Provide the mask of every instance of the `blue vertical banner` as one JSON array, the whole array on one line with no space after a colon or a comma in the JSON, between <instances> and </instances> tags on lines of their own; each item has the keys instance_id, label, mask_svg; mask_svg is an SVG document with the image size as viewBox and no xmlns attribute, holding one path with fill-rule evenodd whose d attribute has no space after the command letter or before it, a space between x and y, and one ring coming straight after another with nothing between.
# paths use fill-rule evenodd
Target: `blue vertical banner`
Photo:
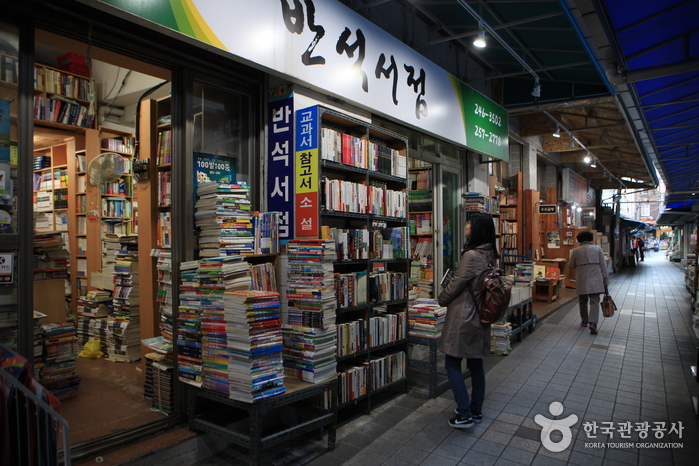
<instances>
[{"instance_id":1,"label":"blue vertical banner","mask_svg":"<svg viewBox=\"0 0 699 466\"><path fill-rule=\"evenodd\" d=\"M296 235L300 237L318 237L320 232L319 204L320 200L319 191L319 145L318 141L320 132L318 107L315 106L296 111L296 142L295 165L295 195Z\"/></svg>"},{"instance_id":2,"label":"blue vertical banner","mask_svg":"<svg viewBox=\"0 0 699 466\"><path fill-rule=\"evenodd\" d=\"M267 196L267 210L271 212L279 212L279 238L281 244L286 244L288 240L294 238L294 162L293 158L294 150L294 118L293 93L268 100L267 112L268 116L267 127L268 140L267 171L268 175Z\"/></svg>"}]
</instances>

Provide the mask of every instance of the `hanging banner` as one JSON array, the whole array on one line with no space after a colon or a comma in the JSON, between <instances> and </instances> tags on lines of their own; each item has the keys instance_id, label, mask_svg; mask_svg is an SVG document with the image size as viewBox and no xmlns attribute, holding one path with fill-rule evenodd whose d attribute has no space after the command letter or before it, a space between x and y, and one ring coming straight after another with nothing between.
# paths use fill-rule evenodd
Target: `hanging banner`
<instances>
[{"instance_id":1,"label":"hanging banner","mask_svg":"<svg viewBox=\"0 0 699 466\"><path fill-rule=\"evenodd\" d=\"M319 165L318 142L319 124L317 107L310 107L296 112L296 148L294 169L295 175L295 237L317 237L319 233Z\"/></svg>"},{"instance_id":2,"label":"hanging banner","mask_svg":"<svg viewBox=\"0 0 699 466\"><path fill-rule=\"evenodd\" d=\"M428 59L337 0L164 0L160 1L100 0L106 3L225 51L267 72L281 73L301 83L324 91L417 129L503 160L509 161L507 111L454 77Z\"/></svg>"},{"instance_id":3,"label":"hanging banner","mask_svg":"<svg viewBox=\"0 0 699 466\"><path fill-rule=\"evenodd\" d=\"M279 238L282 245L294 237L294 146L293 142L294 132L294 116L293 95L288 95L269 100L267 111L268 118L267 125L268 142L267 159L267 209L271 212L280 212L279 221Z\"/></svg>"}]
</instances>

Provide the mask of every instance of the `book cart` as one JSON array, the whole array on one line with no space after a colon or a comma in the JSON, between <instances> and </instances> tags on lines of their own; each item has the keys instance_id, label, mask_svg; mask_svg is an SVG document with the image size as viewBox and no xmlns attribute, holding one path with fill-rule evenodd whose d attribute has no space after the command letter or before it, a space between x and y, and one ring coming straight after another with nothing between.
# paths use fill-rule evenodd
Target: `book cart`
<instances>
[{"instance_id":1,"label":"book cart","mask_svg":"<svg viewBox=\"0 0 699 466\"><path fill-rule=\"evenodd\" d=\"M534 329L533 303L532 298L528 298L519 303L508 308L507 316L507 321L511 323L512 327L510 338L516 335L517 337L516 341L523 341L525 331L532 333Z\"/></svg>"},{"instance_id":2,"label":"book cart","mask_svg":"<svg viewBox=\"0 0 699 466\"><path fill-rule=\"evenodd\" d=\"M286 393L249 403L230 399L225 394L209 390L189 387L189 426L191 430L209 433L250 450L250 461L253 466L261 463L261 452L274 446L310 432L328 429L328 449L333 450L336 436L336 413L334 409L324 408L322 400L333 395L337 389L337 380L317 384L311 384L286 377L285 381ZM285 420L289 425L284 424Z\"/></svg>"},{"instance_id":3,"label":"book cart","mask_svg":"<svg viewBox=\"0 0 699 466\"><path fill-rule=\"evenodd\" d=\"M407 319L409 267L408 263L407 138L320 106L316 108L321 126L318 144L320 151L320 201L319 217L322 229L335 239L338 246L338 258L333 264L338 290L336 320L338 328L353 327L358 329L358 345L348 345L346 332L338 331L338 392L336 409L343 417L367 413L394 387L407 391ZM355 191L368 193L366 205L344 195Z\"/></svg>"}]
</instances>

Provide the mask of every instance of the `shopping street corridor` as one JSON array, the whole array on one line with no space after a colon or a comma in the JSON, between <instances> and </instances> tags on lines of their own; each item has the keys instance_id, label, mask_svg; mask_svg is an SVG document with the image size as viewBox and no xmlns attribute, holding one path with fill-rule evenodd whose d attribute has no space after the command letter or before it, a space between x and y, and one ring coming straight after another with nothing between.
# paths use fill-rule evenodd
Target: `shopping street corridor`
<instances>
[{"instance_id":1,"label":"shopping street corridor","mask_svg":"<svg viewBox=\"0 0 699 466\"><path fill-rule=\"evenodd\" d=\"M375 409L372 413L340 426L335 450L324 454L308 464L312 466L363 465L513 465L517 464L536 465L695 465L699 464L699 433L691 397L697 395L698 385L691 376L690 366L695 364L697 340L691 327L691 314L682 265L667 261L663 252L649 254L637 267L612 275L610 290L619 308L616 315L599 323L597 336L580 326L577 302L572 302L548 317L507 356L487 358L487 393L482 422L467 430L454 430L447 423L456 407L450 390L433 400L419 397L415 390ZM575 414L577 420L571 427L571 443L560 452L550 452L541 442L542 427L534 421L537 415L559 420ZM302 447L293 452L269 451L262 456L266 464L302 464L312 450L325 444L319 440L314 447ZM208 464L234 464L247 458L240 450L228 449ZM677 448L637 448L638 443L675 443ZM555 418L548 410L553 402L563 403L563 413ZM646 439L641 439L638 424L647 421L650 426ZM585 431L583 424L597 427L596 436ZM630 435L621 430L625 422L631 422ZM550 437L555 443L564 439L555 432ZM682 426L681 436L668 430ZM665 422L663 431L655 422Z\"/></svg>"}]
</instances>

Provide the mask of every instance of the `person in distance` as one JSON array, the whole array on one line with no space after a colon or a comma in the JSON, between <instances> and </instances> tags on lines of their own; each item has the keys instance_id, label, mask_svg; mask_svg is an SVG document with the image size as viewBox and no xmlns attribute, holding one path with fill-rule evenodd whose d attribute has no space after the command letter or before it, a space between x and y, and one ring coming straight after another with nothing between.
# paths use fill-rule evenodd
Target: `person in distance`
<instances>
[{"instance_id":1,"label":"person in distance","mask_svg":"<svg viewBox=\"0 0 699 466\"><path fill-rule=\"evenodd\" d=\"M482 408L485 395L485 374L483 362L484 356L490 353L490 325L481 324L478 306L473 300L469 290L473 290L477 302L481 296L480 285L489 269L488 262L493 263L499 256L497 249L494 224L491 218L484 214L473 214L465 228L467 245L452 279L438 296L439 305L448 307L439 347L445 355L445 368L457 406L454 418L448 421L453 428L466 429L482 421ZM464 358L471 373L472 391L470 398L460 367Z\"/></svg>"},{"instance_id":2,"label":"person in distance","mask_svg":"<svg viewBox=\"0 0 699 466\"><path fill-rule=\"evenodd\" d=\"M591 243L594 238L591 231L583 231L577 235L576 239L581 245L571 251L570 268L577 268L576 281L576 291L579 298L579 307L582 327L588 327L591 334L597 334L597 325L600 307L600 294L604 292L609 282L609 278L602 248Z\"/></svg>"}]
</instances>

